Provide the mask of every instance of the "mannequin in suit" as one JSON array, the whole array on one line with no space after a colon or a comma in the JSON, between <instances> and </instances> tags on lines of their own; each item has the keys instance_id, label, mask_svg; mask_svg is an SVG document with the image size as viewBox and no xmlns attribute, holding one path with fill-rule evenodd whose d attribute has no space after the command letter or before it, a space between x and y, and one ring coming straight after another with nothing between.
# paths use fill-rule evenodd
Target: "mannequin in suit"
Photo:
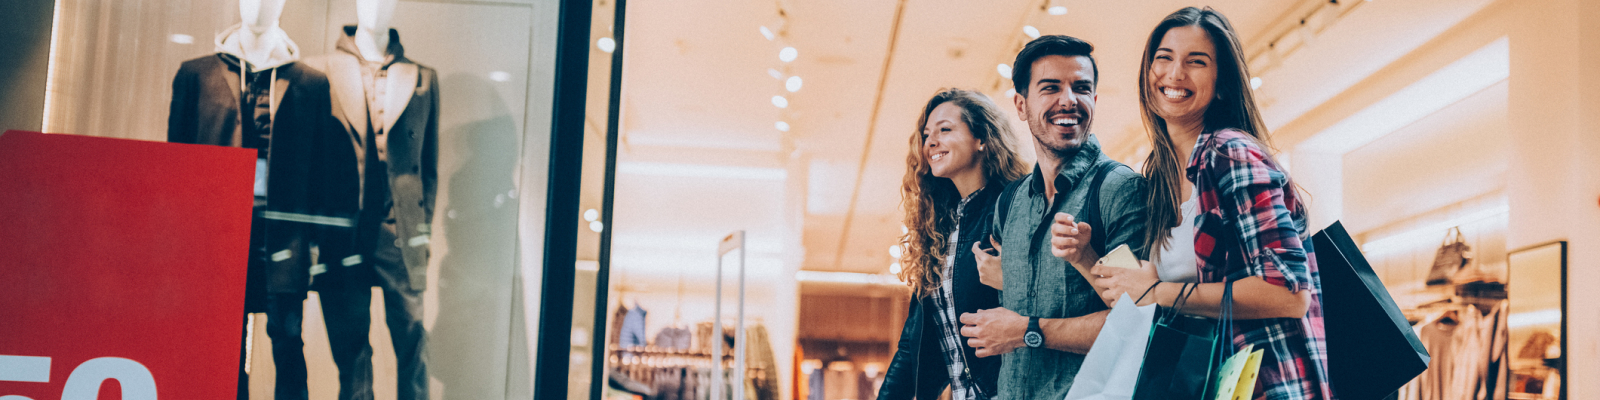
<instances>
[{"instance_id":1,"label":"mannequin in suit","mask_svg":"<svg viewBox=\"0 0 1600 400\"><path fill-rule=\"evenodd\" d=\"M327 189L318 193L356 212L354 230L329 232L320 243L320 259L327 272L318 276L314 288L318 290L333 356L340 372L340 399L371 399L372 349L368 341L370 287L377 286L383 292L386 318L397 357L398 399L428 399L428 377L426 365L426 332L422 325L422 293L425 289L437 177L439 103L436 72L407 59L397 31L388 27L398 0L357 0L358 25L345 27L333 53L306 61L329 75L333 106L331 112L345 130L345 141L329 151L334 170L321 176Z\"/></svg>"},{"instance_id":2,"label":"mannequin in suit","mask_svg":"<svg viewBox=\"0 0 1600 400\"><path fill-rule=\"evenodd\" d=\"M281 216L305 216L319 214L322 208L314 203L308 185L317 157L317 143L338 133L328 129L334 122L326 110L331 107L327 76L298 62L298 48L277 25L286 0L239 0L242 22L216 36L216 52L184 62L174 80L168 127L168 142L254 148L258 155L252 229L245 297L245 313L266 313L276 372L276 399L303 399L307 398L306 369L302 351L301 326L309 276L308 226ZM238 398L248 398L248 378L244 372L244 357L242 345Z\"/></svg>"}]
</instances>

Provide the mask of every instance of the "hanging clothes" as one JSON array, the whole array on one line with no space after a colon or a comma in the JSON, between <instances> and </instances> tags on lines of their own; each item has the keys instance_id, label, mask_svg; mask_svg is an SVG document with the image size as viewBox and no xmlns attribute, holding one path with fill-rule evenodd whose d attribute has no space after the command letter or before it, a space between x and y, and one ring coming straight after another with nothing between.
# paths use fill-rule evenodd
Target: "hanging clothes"
<instances>
[{"instance_id":1,"label":"hanging clothes","mask_svg":"<svg viewBox=\"0 0 1600 400\"><path fill-rule=\"evenodd\" d=\"M627 310L627 314L622 321L619 344L623 348L645 347L648 344L645 332L647 311L635 302L634 307Z\"/></svg>"},{"instance_id":2,"label":"hanging clothes","mask_svg":"<svg viewBox=\"0 0 1600 400\"><path fill-rule=\"evenodd\" d=\"M665 349L680 351L686 351L690 350L693 338L693 334L688 328L682 327L671 327L669 326L659 331L655 338L655 346Z\"/></svg>"},{"instance_id":3,"label":"hanging clothes","mask_svg":"<svg viewBox=\"0 0 1600 400\"><path fill-rule=\"evenodd\" d=\"M1428 369L1401 389L1397 399L1403 400L1504 400L1509 378L1509 361L1507 354L1508 329L1506 319L1508 313L1506 301L1500 301L1481 312L1477 306L1463 306L1414 328L1431 357Z\"/></svg>"}]
</instances>

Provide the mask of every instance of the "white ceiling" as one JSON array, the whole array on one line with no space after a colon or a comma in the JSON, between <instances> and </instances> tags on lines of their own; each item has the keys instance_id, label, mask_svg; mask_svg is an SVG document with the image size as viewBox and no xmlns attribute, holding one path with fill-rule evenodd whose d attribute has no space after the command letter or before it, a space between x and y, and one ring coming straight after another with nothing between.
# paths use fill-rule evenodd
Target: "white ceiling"
<instances>
[{"instance_id":1,"label":"white ceiling","mask_svg":"<svg viewBox=\"0 0 1600 400\"><path fill-rule=\"evenodd\" d=\"M843 0L746 2L636 0L629 3L624 57L622 138L616 187L613 256L621 270L688 268L713 262L716 240L732 229L749 229L752 248L774 260L793 260L806 270L883 273L891 261L886 249L900 236L899 188L909 136L925 100L943 86L976 89L999 98L1011 85L996 72L996 64L1008 64L1026 39L1021 26L1033 25L1046 34L1069 34L1096 43L1101 76L1095 131L1113 152L1127 159L1144 140L1137 112L1136 76L1142 44L1160 18L1190 2L1161 0L1136 2L1058 1L1070 9L1064 16L1046 15L1041 0L857 2ZM1329 82L1303 78L1305 74L1326 73L1329 68L1290 59L1265 76L1272 79L1264 88L1277 104L1264 110L1279 124L1310 110L1287 90L1304 90L1313 107L1381 67L1363 67ZM1229 16L1249 48L1313 0L1218 0L1210 5ZM1328 35L1305 49L1329 46L1399 56L1427 40L1381 41L1346 39ZM1417 0L1410 6L1367 4L1346 16L1381 21L1392 13L1457 3L1443 0ZM1428 26L1398 33L1432 35L1470 14L1470 10L1440 13L1439 22L1413 16L1407 23ZM786 93L781 80L768 75L769 67L805 79L798 93ZM799 59L785 64L776 55L786 45L797 48ZM682 260L671 263L643 261L675 250ZM781 27L777 41L766 40L759 27ZM773 95L787 95L789 107L781 110L770 102ZM1293 56L1314 60L1327 54L1302 51ZM788 134L773 128L780 119L793 126ZM1360 28L1334 26L1323 32L1336 33ZM997 99L1004 110L1012 107L1009 99ZM1472 0L1471 10L1486 1Z\"/></svg>"}]
</instances>

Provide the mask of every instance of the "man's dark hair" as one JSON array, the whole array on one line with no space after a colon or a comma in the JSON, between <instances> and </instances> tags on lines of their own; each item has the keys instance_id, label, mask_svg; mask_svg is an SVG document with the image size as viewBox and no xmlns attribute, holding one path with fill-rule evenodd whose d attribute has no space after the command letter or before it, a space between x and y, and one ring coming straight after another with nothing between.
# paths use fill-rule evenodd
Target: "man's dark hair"
<instances>
[{"instance_id":1,"label":"man's dark hair","mask_svg":"<svg viewBox=\"0 0 1600 400\"><path fill-rule=\"evenodd\" d=\"M1031 66L1036 60L1045 56L1056 55L1071 57L1078 56L1088 58L1093 69L1093 76L1095 87L1098 83L1098 64L1092 57L1093 45L1083 40L1074 37L1062 35L1045 35L1031 41L1017 54L1012 67L1012 81L1016 92L1026 98L1031 82Z\"/></svg>"}]
</instances>

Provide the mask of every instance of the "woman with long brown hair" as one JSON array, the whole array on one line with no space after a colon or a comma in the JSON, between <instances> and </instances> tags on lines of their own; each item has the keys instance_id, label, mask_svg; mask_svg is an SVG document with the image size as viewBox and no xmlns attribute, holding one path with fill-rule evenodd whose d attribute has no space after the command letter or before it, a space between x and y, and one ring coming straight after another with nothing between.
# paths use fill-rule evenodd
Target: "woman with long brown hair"
<instances>
[{"instance_id":1,"label":"woman with long brown hair","mask_svg":"<svg viewBox=\"0 0 1600 400\"><path fill-rule=\"evenodd\" d=\"M1145 48L1140 77L1142 110L1154 149L1143 166L1152 188L1146 201L1150 211L1145 240L1155 262L1144 262L1141 271L1098 266L1093 271L1109 305L1123 293L1149 293L1144 302L1172 306L1181 293L1192 292L1180 312L1213 318L1220 317L1226 282L1233 282L1233 345L1265 350L1258 381L1258 399L1332 399L1327 373L1326 339L1322 319L1321 287L1307 226L1307 208L1288 175L1272 155L1267 132L1248 85L1250 79L1240 41L1226 18L1213 9L1188 7L1168 15L1153 31Z\"/></svg>"},{"instance_id":2,"label":"woman with long brown hair","mask_svg":"<svg viewBox=\"0 0 1600 400\"><path fill-rule=\"evenodd\" d=\"M996 391L1000 357L979 358L958 332L961 326L957 316L982 309L999 307L999 292L979 281L978 257L994 257L978 247L987 240L995 201L1006 184L1025 175L1028 166L1016 155L1016 139L998 106L982 93L958 89L941 90L924 107L910 145L902 191L907 233L903 235L900 278L912 287L913 297L898 348L879 393L879 399L936 399L948 384L954 399L989 399Z\"/></svg>"}]
</instances>

